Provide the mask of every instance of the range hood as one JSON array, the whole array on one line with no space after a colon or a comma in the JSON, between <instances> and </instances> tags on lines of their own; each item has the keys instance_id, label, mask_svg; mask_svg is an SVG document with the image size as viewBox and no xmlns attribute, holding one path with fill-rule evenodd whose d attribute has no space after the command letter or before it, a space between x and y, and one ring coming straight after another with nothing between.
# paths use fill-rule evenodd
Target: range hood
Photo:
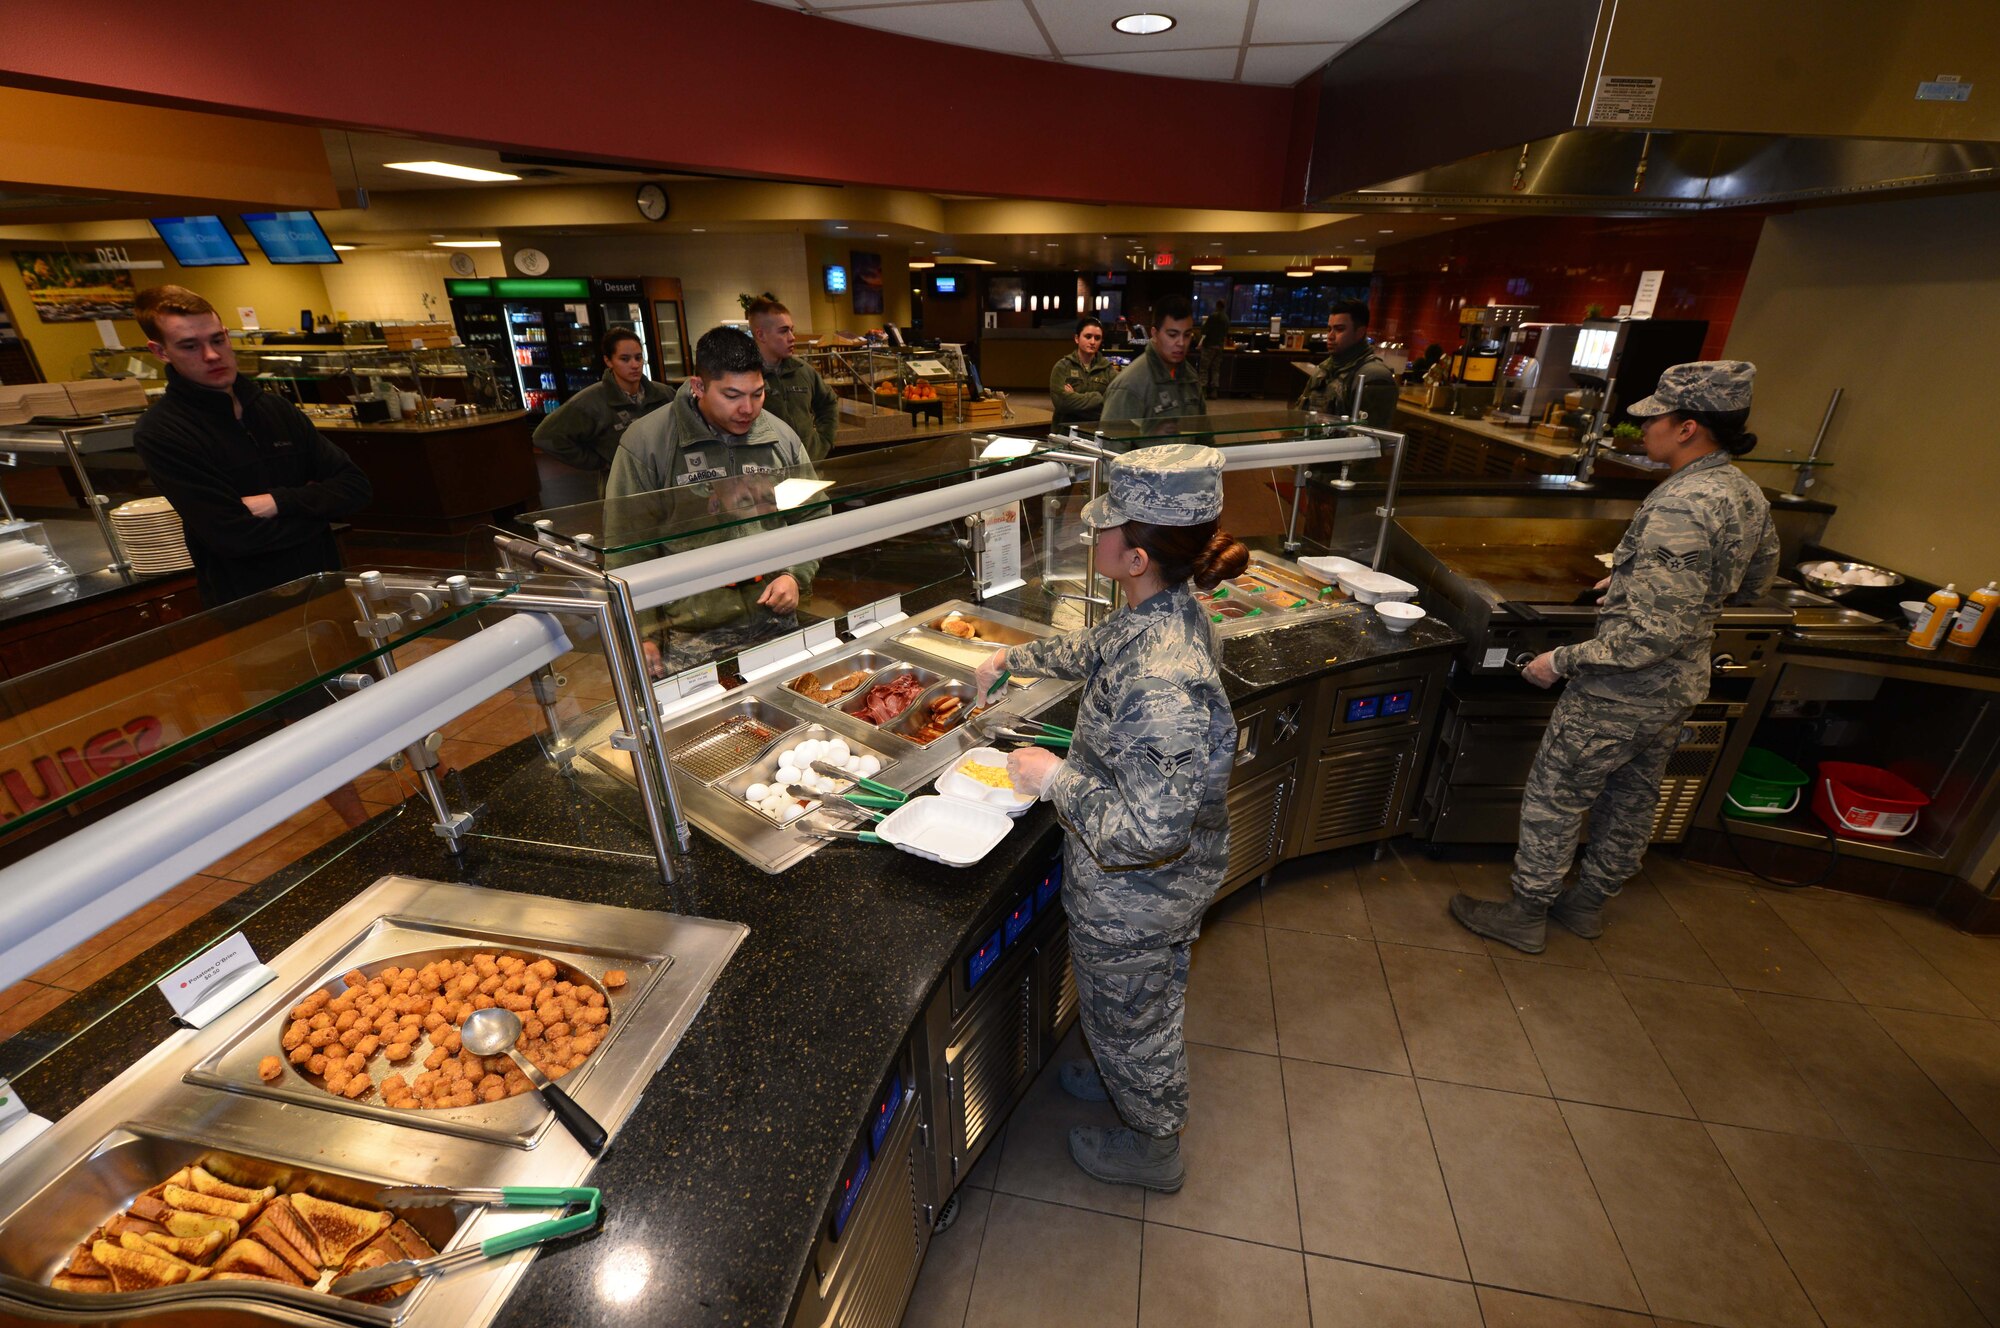
<instances>
[{"instance_id":1,"label":"range hood","mask_svg":"<svg viewBox=\"0 0 2000 1328\"><path fill-rule=\"evenodd\" d=\"M1991 0L1901 0L1895 5L1834 0L1803 7L1760 0L1517 0L1499 7L1482 0L1419 0L1331 61L1320 73L1319 119L1303 202L1317 208L1442 208L1656 215L1909 191L2000 185L2000 7Z\"/></svg>"}]
</instances>

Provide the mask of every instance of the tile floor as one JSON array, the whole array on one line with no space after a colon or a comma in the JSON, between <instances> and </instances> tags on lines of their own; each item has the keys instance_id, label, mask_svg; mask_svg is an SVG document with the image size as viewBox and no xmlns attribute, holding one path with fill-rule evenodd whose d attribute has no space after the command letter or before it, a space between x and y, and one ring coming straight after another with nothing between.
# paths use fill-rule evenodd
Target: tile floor
<instances>
[{"instance_id":1,"label":"tile floor","mask_svg":"<svg viewBox=\"0 0 2000 1328\"><path fill-rule=\"evenodd\" d=\"M1326 1328L1570 1328L2000 1326L2000 939L1967 938L1926 914L1822 891L1783 892L1657 854L1618 902L1599 943L1558 933L1538 958L1479 942L1444 916L1450 892L1503 893L1504 862L1437 861L1412 852L1323 856L1285 867L1265 889L1243 889L1215 909L1194 954L1188 1009L1193 1118L1184 1140L1190 1182L1173 1197L1096 1184L1072 1167L1063 1144L1068 1125L1113 1120L1109 1108L1070 1101L1046 1072L967 1180L957 1223L932 1243L904 1328L1292 1325Z\"/></svg>"},{"instance_id":2,"label":"tile floor","mask_svg":"<svg viewBox=\"0 0 2000 1328\"><path fill-rule=\"evenodd\" d=\"M348 827L331 807L320 801L252 840L142 908L0 992L0 1041L12 1036L86 988L194 922L214 908L342 835ZM542 729L539 707L517 689L488 698L442 728L441 769L463 769ZM581 656L565 661L560 669L568 679L562 706L569 711L592 708L613 698L604 660ZM377 769L355 782L365 809L372 814L388 810L419 791L412 774ZM420 653L432 643L418 642L413 653Z\"/></svg>"}]
</instances>

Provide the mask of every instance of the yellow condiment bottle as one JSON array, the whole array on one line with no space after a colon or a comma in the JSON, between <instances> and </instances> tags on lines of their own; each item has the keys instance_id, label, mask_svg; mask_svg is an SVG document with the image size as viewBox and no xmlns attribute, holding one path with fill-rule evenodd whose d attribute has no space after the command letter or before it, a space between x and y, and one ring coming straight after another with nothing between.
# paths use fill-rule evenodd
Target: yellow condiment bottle
<instances>
[{"instance_id":1,"label":"yellow condiment bottle","mask_svg":"<svg viewBox=\"0 0 2000 1328\"><path fill-rule=\"evenodd\" d=\"M1969 594L1948 637L1951 644L1968 647L1976 646L1984 635L1996 607L2000 605L2000 583L1989 582L1986 586Z\"/></svg>"},{"instance_id":2,"label":"yellow condiment bottle","mask_svg":"<svg viewBox=\"0 0 2000 1328\"><path fill-rule=\"evenodd\" d=\"M1935 650L1944 638L1961 601L1953 583L1932 594L1907 638L1907 644L1915 648L1927 650Z\"/></svg>"}]
</instances>

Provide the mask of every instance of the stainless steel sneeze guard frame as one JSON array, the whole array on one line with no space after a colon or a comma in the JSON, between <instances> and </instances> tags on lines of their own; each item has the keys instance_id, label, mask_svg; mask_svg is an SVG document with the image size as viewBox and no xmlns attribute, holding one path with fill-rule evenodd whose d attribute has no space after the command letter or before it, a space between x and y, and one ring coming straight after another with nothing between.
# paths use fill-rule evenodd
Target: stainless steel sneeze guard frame
<instances>
[{"instance_id":1,"label":"stainless steel sneeze guard frame","mask_svg":"<svg viewBox=\"0 0 2000 1328\"><path fill-rule=\"evenodd\" d=\"M467 708L568 651L572 646L556 618L522 612L286 728L64 838L0 873L0 987L86 939L107 920L125 916L294 812L360 775L392 751L405 747Z\"/></svg>"},{"instance_id":2,"label":"stainless steel sneeze guard frame","mask_svg":"<svg viewBox=\"0 0 2000 1328\"><path fill-rule=\"evenodd\" d=\"M443 1327L489 1322L534 1255L529 1249L432 1280L383 1313L326 1297L247 1283L212 1284L101 1303L50 1290L39 1215L61 1199L57 1189L88 1173L101 1211L79 1215L84 1225L54 1234L62 1254L161 1175L128 1188L103 1178L108 1156L137 1137L301 1168L353 1183L352 1197L415 1178L446 1187L578 1184L594 1163L531 1094L446 1113L365 1109L300 1082L300 1093L260 1093L241 1083L215 1087L245 1060L254 1083L257 1057L276 1053L288 1012L299 997L357 967L384 963L414 949L508 948L560 957L600 979L605 968L647 963L617 998L609 1038L563 1084L615 1136L653 1075L665 1064L748 929L737 924L389 876L374 884L271 962L280 979L204 1030L176 1032L0 1168L0 1321L93 1322L158 1315L174 1304L187 1322L207 1324L258 1318L295 1324L390 1323ZM547 1218L543 1211L477 1208L459 1227L450 1245L456 1248ZM483 1115L489 1129L468 1128Z\"/></svg>"},{"instance_id":3,"label":"stainless steel sneeze guard frame","mask_svg":"<svg viewBox=\"0 0 2000 1328\"><path fill-rule=\"evenodd\" d=\"M863 688L830 705L812 701L786 685L808 670L824 673L819 660L806 660L688 710L675 712L662 726L682 803L693 823L749 862L775 875L826 845L797 822L782 826L746 804L730 787L748 782L734 776L767 758L773 749L803 737L807 725L817 725L868 751L890 759L876 779L912 794L928 792L935 777L981 741L964 721L928 745L920 745L898 731L897 721L877 727L847 711ZM835 662L864 652L885 660L879 674L912 668L942 679L942 687L970 688L974 670L951 653L926 654L925 642L935 639L945 652L968 644L961 638L938 633L925 626L955 611L995 624L1016 641L1036 640L1053 634L1052 628L965 601L949 601L893 624L878 627L824 655ZM706 733L731 712L752 712L775 733L721 771L692 773L674 759L674 748ZM1011 687L987 714L1022 719L1046 709L1071 691L1075 684L1044 677L1028 687ZM626 781L625 754L607 746L618 717L610 713L578 741L583 754L596 767Z\"/></svg>"}]
</instances>

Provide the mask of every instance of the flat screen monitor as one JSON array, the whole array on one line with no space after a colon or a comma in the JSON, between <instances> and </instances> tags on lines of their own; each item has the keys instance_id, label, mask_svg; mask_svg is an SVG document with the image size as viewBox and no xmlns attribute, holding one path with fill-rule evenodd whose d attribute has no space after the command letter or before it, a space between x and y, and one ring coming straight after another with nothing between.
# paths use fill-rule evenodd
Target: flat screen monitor
<instances>
[{"instance_id":1,"label":"flat screen monitor","mask_svg":"<svg viewBox=\"0 0 2000 1328\"><path fill-rule=\"evenodd\" d=\"M218 266L247 265L247 259L217 215L152 218L150 223L168 248L176 263L184 268Z\"/></svg>"},{"instance_id":2,"label":"flat screen monitor","mask_svg":"<svg viewBox=\"0 0 2000 1328\"><path fill-rule=\"evenodd\" d=\"M314 215L308 211L287 211L240 215L269 262L276 264L336 264L342 261L331 245Z\"/></svg>"},{"instance_id":3,"label":"flat screen monitor","mask_svg":"<svg viewBox=\"0 0 2000 1328\"><path fill-rule=\"evenodd\" d=\"M956 276L938 276L933 279L936 294L956 294L958 289Z\"/></svg>"},{"instance_id":4,"label":"flat screen monitor","mask_svg":"<svg viewBox=\"0 0 2000 1328\"><path fill-rule=\"evenodd\" d=\"M845 265L837 264L827 264L823 270L823 288L825 293L831 295L845 294L848 289L848 273Z\"/></svg>"},{"instance_id":5,"label":"flat screen monitor","mask_svg":"<svg viewBox=\"0 0 2000 1328\"><path fill-rule=\"evenodd\" d=\"M1617 328L1585 327L1578 333L1571 361L1572 371L1604 375L1608 371L1617 340Z\"/></svg>"}]
</instances>

